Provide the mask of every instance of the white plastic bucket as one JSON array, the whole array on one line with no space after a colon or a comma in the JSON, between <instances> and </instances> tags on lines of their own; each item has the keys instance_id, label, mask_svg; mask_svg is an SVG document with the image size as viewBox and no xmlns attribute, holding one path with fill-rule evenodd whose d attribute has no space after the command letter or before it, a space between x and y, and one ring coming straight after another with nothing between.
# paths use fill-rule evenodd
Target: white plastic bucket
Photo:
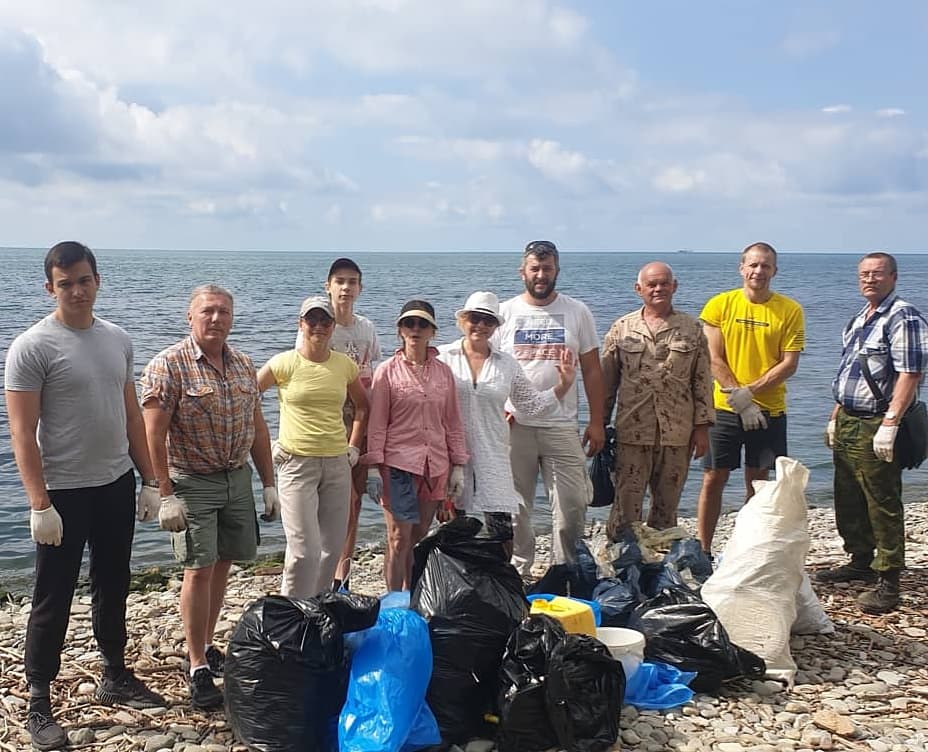
<instances>
[{"instance_id":1,"label":"white plastic bucket","mask_svg":"<svg viewBox=\"0 0 928 752\"><path fill-rule=\"evenodd\" d=\"M606 645L613 657L621 662L627 679L631 678L637 670L644 658L645 636L636 630L618 627L598 627L596 631L598 640Z\"/></svg>"}]
</instances>

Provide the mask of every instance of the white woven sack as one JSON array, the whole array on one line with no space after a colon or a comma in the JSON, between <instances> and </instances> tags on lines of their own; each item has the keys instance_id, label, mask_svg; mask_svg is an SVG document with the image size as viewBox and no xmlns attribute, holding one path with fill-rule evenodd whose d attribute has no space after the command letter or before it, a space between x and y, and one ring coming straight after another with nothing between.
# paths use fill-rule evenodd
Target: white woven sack
<instances>
[{"instance_id":1,"label":"white woven sack","mask_svg":"<svg viewBox=\"0 0 928 752\"><path fill-rule=\"evenodd\" d=\"M802 581L797 596L796 603L797 611L796 618L791 628L792 634L798 635L821 634L833 634L835 630L834 624L827 615L821 605L813 588L807 572L803 572Z\"/></svg>"},{"instance_id":2,"label":"white woven sack","mask_svg":"<svg viewBox=\"0 0 928 752\"><path fill-rule=\"evenodd\" d=\"M789 648L790 631L797 614L796 601L803 575L804 561L810 545L807 523L807 510L804 492L809 476L809 470L795 459L780 456L776 461L776 480L755 482L755 496L737 513L733 533L724 549L721 564L701 589L702 598L716 613L734 643L764 658L768 676L792 685L797 669Z\"/></svg>"}]
</instances>

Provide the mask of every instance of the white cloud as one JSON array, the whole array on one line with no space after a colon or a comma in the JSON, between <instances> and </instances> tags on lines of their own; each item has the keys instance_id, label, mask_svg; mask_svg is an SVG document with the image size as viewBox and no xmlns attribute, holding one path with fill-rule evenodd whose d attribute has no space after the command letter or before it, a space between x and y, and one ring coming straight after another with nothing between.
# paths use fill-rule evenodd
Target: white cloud
<instances>
[{"instance_id":1,"label":"white cloud","mask_svg":"<svg viewBox=\"0 0 928 752\"><path fill-rule=\"evenodd\" d=\"M781 42L781 48L787 55L797 58L805 58L819 54L838 45L841 40L841 33L836 30L802 30L789 33Z\"/></svg>"},{"instance_id":2,"label":"white cloud","mask_svg":"<svg viewBox=\"0 0 928 752\"><path fill-rule=\"evenodd\" d=\"M844 104L839 104L835 105L826 106L821 108L821 112L828 114L845 114L851 112L852 108L848 105Z\"/></svg>"},{"instance_id":3,"label":"white cloud","mask_svg":"<svg viewBox=\"0 0 928 752\"><path fill-rule=\"evenodd\" d=\"M875 114L879 117L884 118L892 118L901 116L905 114L905 110L900 108L883 108L877 110Z\"/></svg>"}]
</instances>

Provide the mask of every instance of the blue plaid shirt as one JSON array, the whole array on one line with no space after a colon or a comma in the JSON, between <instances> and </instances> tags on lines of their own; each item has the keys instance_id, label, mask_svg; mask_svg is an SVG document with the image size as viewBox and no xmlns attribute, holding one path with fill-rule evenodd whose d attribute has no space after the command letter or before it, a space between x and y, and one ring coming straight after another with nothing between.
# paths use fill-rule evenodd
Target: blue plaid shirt
<instances>
[{"instance_id":1,"label":"blue plaid shirt","mask_svg":"<svg viewBox=\"0 0 928 752\"><path fill-rule=\"evenodd\" d=\"M891 399L896 379L898 373L923 373L928 357L928 323L915 307L891 293L885 298L868 318L866 304L847 324L842 334L843 350L840 364L832 385L834 398L846 410L875 416L883 412L863 376L858 355L864 353L872 376L887 400Z\"/></svg>"}]
</instances>

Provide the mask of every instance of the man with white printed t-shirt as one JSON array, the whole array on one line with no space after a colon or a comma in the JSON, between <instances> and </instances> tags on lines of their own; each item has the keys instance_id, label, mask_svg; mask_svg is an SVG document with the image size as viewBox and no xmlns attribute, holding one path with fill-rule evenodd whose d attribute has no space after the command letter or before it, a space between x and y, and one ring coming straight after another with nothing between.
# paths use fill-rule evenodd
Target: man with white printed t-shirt
<instances>
[{"instance_id":1,"label":"man with white printed t-shirt","mask_svg":"<svg viewBox=\"0 0 928 752\"><path fill-rule=\"evenodd\" d=\"M584 303L555 290L559 269L559 251L553 242L543 240L530 242L524 250L520 270L525 292L503 303L499 312L504 321L494 337L494 345L516 358L537 390L552 388L558 381L557 366L564 348L569 348L579 360L590 416L582 441L578 432L578 399L576 382L564 396L557 412L541 417L528 417L507 402L507 410L512 414L510 459L516 489L523 500L514 518L514 549L512 562L524 577L530 576L534 559L535 537L532 520L537 475L540 469L552 511L552 563L573 562L576 542L582 536L586 509L592 495L583 447L591 457L604 445L603 392L602 375L599 358L599 341L592 313Z\"/></svg>"}]
</instances>

